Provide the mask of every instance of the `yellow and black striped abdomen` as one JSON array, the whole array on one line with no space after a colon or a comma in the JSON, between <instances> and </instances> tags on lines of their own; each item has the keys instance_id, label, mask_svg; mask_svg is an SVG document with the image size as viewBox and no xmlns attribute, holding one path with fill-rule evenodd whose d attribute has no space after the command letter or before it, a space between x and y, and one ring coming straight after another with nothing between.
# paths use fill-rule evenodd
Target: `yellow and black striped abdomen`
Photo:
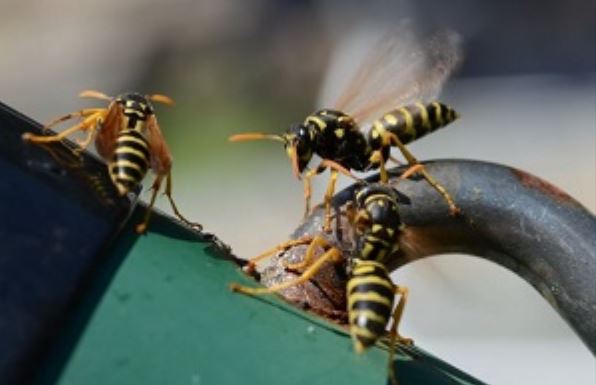
<instances>
[{"instance_id":1,"label":"yellow and black striped abdomen","mask_svg":"<svg viewBox=\"0 0 596 385\"><path fill-rule=\"evenodd\" d=\"M458 114L450 107L444 104L437 102L432 102L427 104L420 103L416 103L393 110L383 115L383 117L373 122L373 130L382 131L386 130L396 135L404 145L409 143L447 125L458 118Z\"/></svg>"},{"instance_id":2,"label":"yellow and black striped abdomen","mask_svg":"<svg viewBox=\"0 0 596 385\"><path fill-rule=\"evenodd\" d=\"M137 187L142 181L146 173L149 166L150 155L147 141L139 131L135 130L121 130L117 137L114 153L108 166L111 178L121 195L125 194Z\"/></svg>"},{"instance_id":3,"label":"yellow and black striped abdomen","mask_svg":"<svg viewBox=\"0 0 596 385\"><path fill-rule=\"evenodd\" d=\"M394 299L394 286L384 265L375 261L367 261L355 259L347 286L348 308L350 331L356 351L360 352L375 343L385 332L392 311Z\"/></svg>"}]
</instances>

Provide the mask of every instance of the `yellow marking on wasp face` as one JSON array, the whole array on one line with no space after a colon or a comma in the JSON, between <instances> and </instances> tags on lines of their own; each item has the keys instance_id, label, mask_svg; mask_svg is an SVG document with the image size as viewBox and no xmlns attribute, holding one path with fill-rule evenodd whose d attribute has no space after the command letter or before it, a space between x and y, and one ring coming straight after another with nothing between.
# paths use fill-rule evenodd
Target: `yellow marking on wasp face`
<instances>
[{"instance_id":1,"label":"yellow marking on wasp face","mask_svg":"<svg viewBox=\"0 0 596 385\"><path fill-rule=\"evenodd\" d=\"M391 114L387 114L383 117L387 123L391 125L395 125L398 123L398 119L393 115Z\"/></svg>"},{"instance_id":2,"label":"yellow marking on wasp face","mask_svg":"<svg viewBox=\"0 0 596 385\"><path fill-rule=\"evenodd\" d=\"M387 233L390 237L394 235L395 232L394 229L393 229L389 227L386 228Z\"/></svg>"},{"instance_id":3,"label":"yellow marking on wasp face","mask_svg":"<svg viewBox=\"0 0 596 385\"><path fill-rule=\"evenodd\" d=\"M373 224L372 228L372 232L375 233L380 232L382 231L384 227L382 225L378 224Z\"/></svg>"},{"instance_id":4,"label":"yellow marking on wasp face","mask_svg":"<svg viewBox=\"0 0 596 385\"><path fill-rule=\"evenodd\" d=\"M348 282L347 288L347 292L350 293L354 287L365 284L374 284L386 287L392 291L394 287L392 283L387 280L377 276L366 276L364 277L355 277L351 278Z\"/></svg>"},{"instance_id":5,"label":"yellow marking on wasp face","mask_svg":"<svg viewBox=\"0 0 596 385\"><path fill-rule=\"evenodd\" d=\"M405 124L405 129L404 127L405 132L409 134L412 138L416 138L416 132L415 130L413 117L412 114L405 108L403 107L398 109L398 110L404 118Z\"/></svg>"},{"instance_id":6,"label":"yellow marking on wasp face","mask_svg":"<svg viewBox=\"0 0 596 385\"><path fill-rule=\"evenodd\" d=\"M376 259L380 261L384 259L387 254L387 250L386 248L382 248L377 251L377 257Z\"/></svg>"},{"instance_id":7,"label":"yellow marking on wasp face","mask_svg":"<svg viewBox=\"0 0 596 385\"><path fill-rule=\"evenodd\" d=\"M348 309L351 309L354 303L360 301L373 302L379 304L384 305L390 308L392 307L393 298L388 298L375 292L371 291L369 292L365 292L361 293L359 292L350 294L348 297Z\"/></svg>"},{"instance_id":8,"label":"yellow marking on wasp face","mask_svg":"<svg viewBox=\"0 0 596 385\"><path fill-rule=\"evenodd\" d=\"M316 116L310 116L306 118L305 124L312 123L318 126L320 130L324 130L326 128L327 124L320 118Z\"/></svg>"},{"instance_id":9,"label":"yellow marking on wasp face","mask_svg":"<svg viewBox=\"0 0 596 385\"><path fill-rule=\"evenodd\" d=\"M123 154L128 153L133 154L142 159L146 160L146 157L144 153L135 149L131 147L117 147L115 151L116 154Z\"/></svg>"},{"instance_id":10,"label":"yellow marking on wasp face","mask_svg":"<svg viewBox=\"0 0 596 385\"><path fill-rule=\"evenodd\" d=\"M335 136L340 139L344 137L345 133L344 129L339 128L334 131Z\"/></svg>"},{"instance_id":11,"label":"yellow marking on wasp face","mask_svg":"<svg viewBox=\"0 0 596 385\"><path fill-rule=\"evenodd\" d=\"M431 123L429 119L428 111L425 105L419 102L418 102L414 104L419 110L422 122L422 126L427 129L431 129Z\"/></svg>"},{"instance_id":12,"label":"yellow marking on wasp face","mask_svg":"<svg viewBox=\"0 0 596 385\"><path fill-rule=\"evenodd\" d=\"M357 322L356 321L360 318L375 321L382 324L386 324L388 322L388 318L384 317L384 316L367 309L368 310L350 311L349 323L356 326Z\"/></svg>"},{"instance_id":13,"label":"yellow marking on wasp face","mask_svg":"<svg viewBox=\"0 0 596 385\"><path fill-rule=\"evenodd\" d=\"M437 123L438 123L441 127L444 123L442 115L442 109L441 105L437 102L433 102L432 105L435 109L435 118Z\"/></svg>"}]
</instances>

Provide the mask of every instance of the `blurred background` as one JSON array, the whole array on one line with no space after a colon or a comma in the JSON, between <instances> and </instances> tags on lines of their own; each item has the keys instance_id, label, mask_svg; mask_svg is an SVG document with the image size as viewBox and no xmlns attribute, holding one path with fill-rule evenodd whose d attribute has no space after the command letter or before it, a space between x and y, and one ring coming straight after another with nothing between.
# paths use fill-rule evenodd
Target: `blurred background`
<instances>
[{"instance_id":1,"label":"blurred background","mask_svg":"<svg viewBox=\"0 0 596 385\"><path fill-rule=\"evenodd\" d=\"M91 88L113 95L130 90L171 95L177 102L176 107L156 107L159 120L174 157L174 194L182 211L231 244L236 254L247 258L287 238L300 221L303 209L302 184L292 176L290 165L281 146L275 142L227 143L228 135L245 131L283 132L290 122L300 121L319 106L320 96L348 81L337 74L337 57L347 58L345 65L356 65L366 50L354 43L362 31L374 26L391 26L408 17L421 33L447 27L463 35L464 64L445 88L441 100L457 108L463 119L409 147L419 159L464 158L492 161L521 168L559 186L595 213L596 209L596 131L595 4L594 0L490 1L455 0L381 1L356 1L190 0L66 1L21 0L3 2L0 17L0 101L42 122L97 103L76 98L81 90ZM410 287L411 295L401 330L424 348L482 380L492 384L595 384L596 376L595 358L544 300L528 284L502 268L469 256L451 255L410 264L393 275L397 282ZM326 178L321 176L315 183L314 201L321 200ZM165 200L158 204L169 212Z\"/></svg>"}]
</instances>

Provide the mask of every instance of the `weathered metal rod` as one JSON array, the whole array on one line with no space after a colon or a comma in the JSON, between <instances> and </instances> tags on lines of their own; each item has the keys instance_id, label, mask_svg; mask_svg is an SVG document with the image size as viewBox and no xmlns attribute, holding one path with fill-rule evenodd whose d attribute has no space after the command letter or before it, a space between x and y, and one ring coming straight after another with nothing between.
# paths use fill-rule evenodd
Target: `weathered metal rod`
<instances>
[{"instance_id":1,"label":"weathered metal rod","mask_svg":"<svg viewBox=\"0 0 596 385\"><path fill-rule=\"evenodd\" d=\"M412 261L438 254L456 252L474 255L497 263L507 268L531 284L568 323L592 352L596 354L596 218L584 207L565 193L544 181L523 171L505 166L477 161L459 160L425 162L427 169L452 195L463 213L459 217L450 216L444 199L422 179L400 181L397 177L402 169L392 170L391 183L405 196L400 208L403 221L407 227L400 242L400 251L391 258L390 268L395 269ZM325 269L316 281L281 293L288 299L325 314L340 314L346 305L342 285L345 279L337 269ZM338 213L333 233L326 236L348 254L353 244L350 226L340 210L351 200L356 187L352 186L337 194L332 201ZM297 273L285 271L281 264L283 260L299 261L305 249L300 246L283 253L274 260L273 266L263 272L261 282L266 285L295 277ZM291 238L319 234L324 215L322 208L318 207L295 231ZM372 176L368 181L377 181L379 176Z\"/></svg>"}]
</instances>

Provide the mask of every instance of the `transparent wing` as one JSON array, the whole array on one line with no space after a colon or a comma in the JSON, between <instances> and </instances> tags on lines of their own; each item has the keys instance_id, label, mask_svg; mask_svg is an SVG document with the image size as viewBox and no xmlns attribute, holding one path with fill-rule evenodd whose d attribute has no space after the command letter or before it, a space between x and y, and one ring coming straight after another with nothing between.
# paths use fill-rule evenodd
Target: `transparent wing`
<instances>
[{"instance_id":1,"label":"transparent wing","mask_svg":"<svg viewBox=\"0 0 596 385\"><path fill-rule=\"evenodd\" d=\"M436 98L445 82L461 61L460 36L453 32L445 31L433 35L422 43L416 38L409 23L402 23L397 29L385 34L372 46L334 105L337 109L352 115L360 123L377 118L383 113L397 107L416 101L426 102Z\"/></svg>"},{"instance_id":2,"label":"transparent wing","mask_svg":"<svg viewBox=\"0 0 596 385\"><path fill-rule=\"evenodd\" d=\"M147 123L148 140L149 144L149 149L151 160L151 169L157 174L162 176L169 174L172 164L172 157L159 125L155 116L156 115L151 115Z\"/></svg>"}]
</instances>

